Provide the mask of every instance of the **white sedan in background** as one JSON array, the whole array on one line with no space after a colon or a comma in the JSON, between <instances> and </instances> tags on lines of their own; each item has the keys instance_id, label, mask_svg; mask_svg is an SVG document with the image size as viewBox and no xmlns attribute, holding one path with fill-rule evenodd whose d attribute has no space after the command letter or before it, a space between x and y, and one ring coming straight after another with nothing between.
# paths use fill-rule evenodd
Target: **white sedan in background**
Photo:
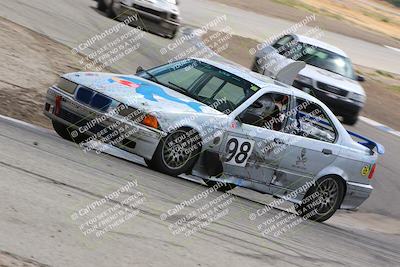
<instances>
[{"instance_id":1,"label":"white sedan in background","mask_svg":"<svg viewBox=\"0 0 400 267\"><path fill-rule=\"evenodd\" d=\"M296 79L293 83L293 86L314 96L323 102L333 111L335 115L342 117L345 124L354 125L357 121L360 112L364 106L366 101L366 94L359 82L365 81L363 77L357 75L354 70L351 62L346 53L338 48L318 40L304 36L295 34L292 34L284 36L271 45L266 46L257 53L255 59L252 70L268 76L273 76L276 68L279 64L287 59L298 61L303 61L307 64L305 68L300 71Z\"/></svg>"}]
</instances>

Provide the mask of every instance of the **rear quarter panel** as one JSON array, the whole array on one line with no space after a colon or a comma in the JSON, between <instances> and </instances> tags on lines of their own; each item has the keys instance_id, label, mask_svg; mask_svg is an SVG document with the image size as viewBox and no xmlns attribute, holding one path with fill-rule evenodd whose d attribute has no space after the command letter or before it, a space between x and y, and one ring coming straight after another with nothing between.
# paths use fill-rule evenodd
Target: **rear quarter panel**
<instances>
[{"instance_id":1,"label":"rear quarter panel","mask_svg":"<svg viewBox=\"0 0 400 267\"><path fill-rule=\"evenodd\" d=\"M321 177L330 174L336 174L342 177L345 181L366 184L370 184L370 180L368 178L369 170L368 172L362 171L366 169L370 170L375 162L377 158L376 154L371 155L367 154L362 151L346 147L343 147L340 154L333 163L322 171L319 175Z\"/></svg>"}]
</instances>

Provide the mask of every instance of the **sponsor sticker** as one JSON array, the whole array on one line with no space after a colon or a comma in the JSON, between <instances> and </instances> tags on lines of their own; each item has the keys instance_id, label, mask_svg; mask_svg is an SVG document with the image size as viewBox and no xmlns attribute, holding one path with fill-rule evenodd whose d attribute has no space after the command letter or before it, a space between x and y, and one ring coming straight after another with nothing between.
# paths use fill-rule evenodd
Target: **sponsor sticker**
<instances>
[{"instance_id":1,"label":"sponsor sticker","mask_svg":"<svg viewBox=\"0 0 400 267\"><path fill-rule=\"evenodd\" d=\"M366 176L370 171L370 165L367 165L363 167L361 171L362 176Z\"/></svg>"},{"instance_id":2,"label":"sponsor sticker","mask_svg":"<svg viewBox=\"0 0 400 267\"><path fill-rule=\"evenodd\" d=\"M228 164L235 165L243 167L245 167L246 164L248 159L252 153L252 151L254 147L254 140L251 140L233 136L229 136L227 141L226 148L227 157L225 162Z\"/></svg>"}]
</instances>

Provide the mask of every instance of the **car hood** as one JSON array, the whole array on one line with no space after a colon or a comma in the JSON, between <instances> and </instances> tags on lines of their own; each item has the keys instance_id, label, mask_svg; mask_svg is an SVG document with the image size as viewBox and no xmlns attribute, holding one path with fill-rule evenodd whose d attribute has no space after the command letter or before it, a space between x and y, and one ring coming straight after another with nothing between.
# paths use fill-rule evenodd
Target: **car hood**
<instances>
[{"instance_id":1,"label":"car hood","mask_svg":"<svg viewBox=\"0 0 400 267\"><path fill-rule=\"evenodd\" d=\"M319 68L309 65L305 65L307 66L298 73L303 76L308 77L316 81L328 84L345 90L351 92L363 95L365 95L365 92L361 85L356 81L338 74Z\"/></svg>"},{"instance_id":2,"label":"car hood","mask_svg":"<svg viewBox=\"0 0 400 267\"><path fill-rule=\"evenodd\" d=\"M179 14L179 9L177 5L168 1L169 0L160 0L152 2L148 1L143 1L140 3L137 2L139 1L129 0L125 0L124 3L124 4L128 6L132 6L134 4L139 4L139 5L151 8L156 8L160 10L171 12L177 14Z\"/></svg>"},{"instance_id":3,"label":"car hood","mask_svg":"<svg viewBox=\"0 0 400 267\"><path fill-rule=\"evenodd\" d=\"M64 75L63 77L78 84L85 86L125 104L148 112L152 111L157 112L201 114L201 113L212 114L222 114L222 113L204 104L171 89L166 87L134 75L129 75L106 73L78 72Z\"/></svg>"}]
</instances>

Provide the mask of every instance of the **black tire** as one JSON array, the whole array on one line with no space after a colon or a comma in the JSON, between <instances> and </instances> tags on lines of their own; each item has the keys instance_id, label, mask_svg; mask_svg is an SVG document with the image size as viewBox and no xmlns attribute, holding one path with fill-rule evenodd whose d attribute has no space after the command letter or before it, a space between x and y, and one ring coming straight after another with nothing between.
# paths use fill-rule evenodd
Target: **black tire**
<instances>
[{"instance_id":1,"label":"black tire","mask_svg":"<svg viewBox=\"0 0 400 267\"><path fill-rule=\"evenodd\" d=\"M230 191L236 187L236 185L234 184L224 183L226 184L218 186L217 191L224 192ZM205 179L203 178L204 183L209 187L213 187L217 185L217 182L211 180Z\"/></svg>"},{"instance_id":2,"label":"black tire","mask_svg":"<svg viewBox=\"0 0 400 267\"><path fill-rule=\"evenodd\" d=\"M74 141L72 137L67 128L67 126L61 123L54 120L52 120L52 124L54 129L59 136L66 140L74 142L72 141Z\"/></svg>"},{"instance_id":3,"label":"black tire","mask_svg":"<svg viewBox=\"0 0 400 267\"><path fill-rule=\"evenodd\" d=\"M173 40L175 37L175 35L173 34L165 36L169 39Z\"/></svg>"},{"instance_id":4,"label":"black tire","mask_svg":"<svg viewBox=\"0 0 400 267\"><path fill-rule=\"evenodd\" d=\"M145 162L148 167L148 168L153 169L154 169L154 166L152 165L152 161L147 159L144 159Z\"/></svg>"},{"instance_id":5,"label":"black tire","mask_svg":"<svg viewBox=\"0 0 400 267\"><path fill-rule=\"evenodd\" d=\"M178 28L174 30L168 35L166 36L170 39L174 39L176 37L178 30Z\"/></svg>"},{"instance_id":6,"label":"black tire","mask_svg":"<svg viewBox=\"0 0 400 267\"><path fill-rule=\"evenodd\" d=\"M256 59L255 59L251 67L251 69L254 73L255 72L259 73L257 66L257 64Z\"/></svg>"},{"instance_id":7,"label":"black tire","mask_svg":"<svg viewBox=\"0 0 400 267\"><path fill-rule=\"evenodd\" d=\"M103 12L105 12L107 9L107 7L103 0L97 0L97 9Z\"/></svg>"},{"instance_id":8,"label":"black tire","mask_svg":"<svg viewBox=\"0 0 400 267\"><path fill-rule=\"evenodd\" d=\"M358 120L358 115L354 116L344 116L343 119L343 123L347 125L355 125Z\"/></svg>"},{"instance_id":9,"label":"black tire","mask_svg":"<svg viewBox=\"0 0 400 267\"><path fill-rule=\"evenodd\" d=\"M115 19L117 15L116 14L113 8L114 2L113 0L108 7L107 6L106 13L107 17L112 18L110 19Z\"/></svg>"},{"instance_id":10,"label":"black tire","mask_svg":"<svg viewBox=\"0 0 400 267\"><path fill-rule=\"evenodd\" d=\"M330 218L339 208L343 199L344 194L345 190L345 186L343 180L333 176L327 176L320 179L316 182L315 186L311 187L306 194L301 205L297 205L296 208L299 215L318 222L323 222Z\"/></svg>"},{"instance_id":11,"label":"black tire","mask_svg":"<svg viewBox=\"0 0 400 267\"><path fill-rule=\"evenodd\" d=\"M57 134L64 139L78 144L79 144L86 141L89 137L88 135L82 134L77 131L76 132L79 134L75 137L74 138L71 134L73 130L74 131L76 130L71 129L67 129L69 128L65 125L61 123L54 120L52 120L53 127Z\"/></svg>"},{"instance_id":12,"label":"black tire","mask_svg":"<svg viewBox=\"0 0 400 267\"><path fill-rule=\"evenodd\" d=\"M150 168L154 169L172 176L176 176L185 173L189 173L197 160L201 150L200 139L198 135L189 129L182 128L168 134L168 135L161 139L151 160L146 162Z\"/></svg>"}]
</instances>

